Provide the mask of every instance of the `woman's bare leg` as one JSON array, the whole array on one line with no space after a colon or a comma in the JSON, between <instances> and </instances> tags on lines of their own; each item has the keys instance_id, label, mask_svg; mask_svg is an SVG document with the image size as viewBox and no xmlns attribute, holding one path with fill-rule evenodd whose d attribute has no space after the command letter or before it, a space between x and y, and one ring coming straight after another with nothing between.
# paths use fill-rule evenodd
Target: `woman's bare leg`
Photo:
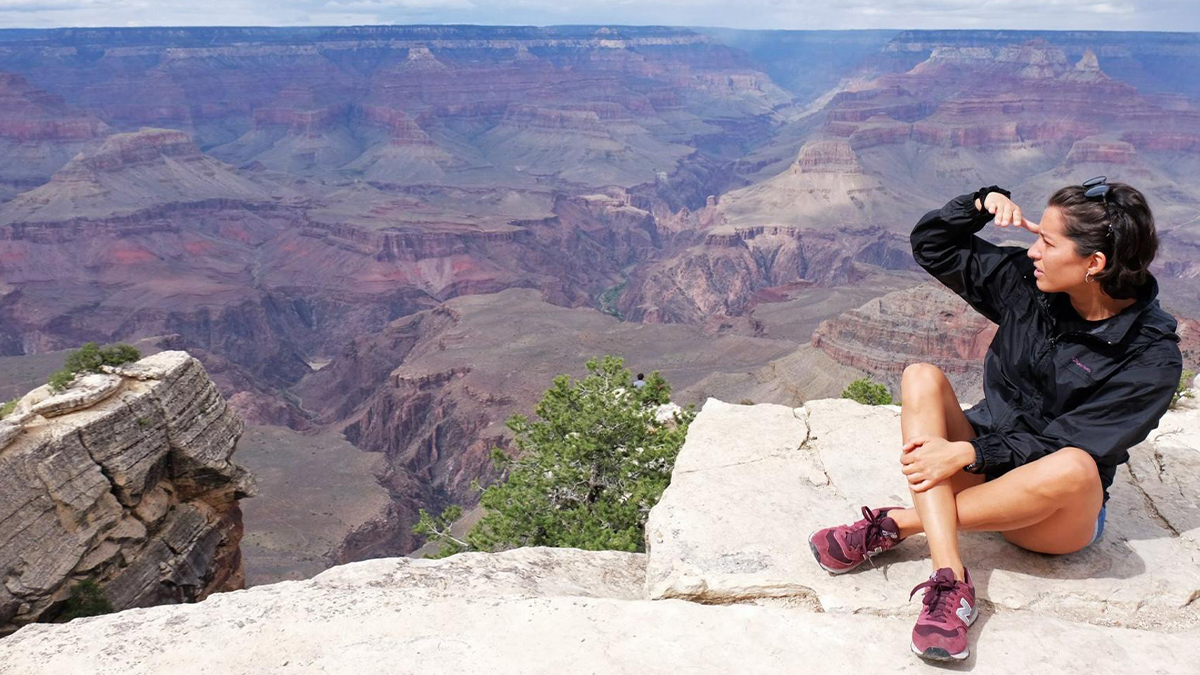
<instances>
[{"instance_id":1,"label":"woman's bare leg","mask_svg":"<svg viewBox=\"0 0 1200 675\"><path fill-rule=\"evenodd\" d=\"M903 373L901 385L901 424L904 443L917 436L932 436L954 441L969 440L974 437L973 429L963 413L951 386L942 371L932 364L919 363L908 366ZM948 479L920 493L912 492L917 519L927 537L934 570L950 567L958 579L963 579L963 566L959 553L957 536L959 519L952 482ZM895 513L893 517L901 528L901 536L913 531L911 513Z\"/></svg>"},{"instance_id":2,"label":"woman's bare leg","mask_svg":"<svg viewBox=\"0 0 1200 675\"><path fill-rule=\"evenodd\" d=\"M1095 462L1085 451L1069 447L1015 469L992 481L963 489L956 494L958 529L973 531L1000 531L1011 542L1026 549L1043 553L1060 554L1077 551L1090 543L1103 499L1103 490ZM919 521L912 531L920 531Z\"/></svg>"},{"instance_id":3,"label":"woman's bare leg","mask_svg":"<svg viewBox=\"0 0 1200 675\"><path fill-rule=\"evenodd\" d=\"M957 530L1001 531L1010 542L1027 549L1045 553L1070 553L1090 543L1104 495L1094 459L1077 448L1065 448L1053 454L1013 470L986 484L982 476L958 472L947 481L923 493L914 493L915 508L889 512L905 537L925 530L922 509L929 511L945 533L944 501L920 498L937 490L944 497L947 486L952 497L955 518L951 546L946 546L943 535L935 552L936 535L929 537L934 568L951 567L961 576L961 560L958 556ZM906 369L902 383L902 428L905 441L916 435L936 435L951 441L972 440L974 432L962 411L949 382L938 368L929 364L915 364ZM919 399L909 406L909 395ZM940 417L938 406L931 404L941 400Z\"/></svg>"}]
</instances>

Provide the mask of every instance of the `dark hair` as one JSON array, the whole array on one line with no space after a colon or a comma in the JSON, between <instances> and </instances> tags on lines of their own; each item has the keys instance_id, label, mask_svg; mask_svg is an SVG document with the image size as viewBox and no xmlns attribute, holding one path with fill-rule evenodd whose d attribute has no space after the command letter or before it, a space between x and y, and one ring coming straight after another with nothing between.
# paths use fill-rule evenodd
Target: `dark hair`
<instances>
[{"instance_id":1,"label":"dark hair","mask_svg":"<svg viewBox=\"0 0 1200 675\"><path fill-rule=\"evenodd\" d=\"M638 373L636 379L644 379L644 374L642 373Z\"/></svg>"},{"instance_id":2,"label":"dark hair","mask_svg":"<svg viewBox=\"0 0 1200 675\"><path fill-rule=\"evenodd\" d=\"M1125 183L1109 183L1107 199L1084 196L1086 188L1077 185L1061 188L1050 197L1048 206L1058 207L1064 217L1066 234L1074 243L1078 255L1087 256L1097 251L1105 254L1107 262L1105 268L1092 276L1106 294L1115 299L1135 298L1140 288L1150 280L1149 267L1156 254L1158 243L1153 216L1143 194Z\"/></svg>"}]
</instances>

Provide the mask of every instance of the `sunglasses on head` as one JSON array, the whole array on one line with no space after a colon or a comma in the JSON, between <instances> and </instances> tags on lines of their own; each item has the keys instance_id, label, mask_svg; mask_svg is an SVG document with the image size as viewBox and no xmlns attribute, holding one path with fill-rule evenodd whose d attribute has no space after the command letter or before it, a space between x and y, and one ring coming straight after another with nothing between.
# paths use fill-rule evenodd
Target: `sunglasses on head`
<instances>
[{"instance_id":1,"label":"sunglasses on head","mask_svg":"<svg viewBox=\"0 0 1200 675\"><path fill-rule=\"evenodd\" d=\"M1110 190L1110 186L1106 182L1106 176L1098 176L1082 182L1082 185L1085 189L1084 196L1090 199L1098 197L1102 199L1107 209L1107 195ZM1111 222L1108 226L1107 236L1115 236Z\"/></svg>"},{"instance_id":2,"label":"sunglasses on head","mask_svg":"<svg viewBox=\"0 0 1200 675\"><path fill-rule=\"evenodd\" d=\"M1106 176L1098 176L1083 182L1082 185L1085 189L1085 197L1090 198L1101 197L1107 202L1106 196L1111 187L1106 183Z\"/></svg>"}]
</instances>

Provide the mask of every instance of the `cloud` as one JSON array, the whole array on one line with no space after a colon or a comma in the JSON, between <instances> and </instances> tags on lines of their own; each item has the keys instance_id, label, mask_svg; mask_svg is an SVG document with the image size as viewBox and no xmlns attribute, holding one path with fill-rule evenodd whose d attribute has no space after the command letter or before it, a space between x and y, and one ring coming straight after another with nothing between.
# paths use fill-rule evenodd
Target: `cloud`
<instances>
[{"instance_id":1,"label":"cloud","mask_svg":"<svg viewBox=\"0 0 1200 675\"><path fill-rule=\"evenodd\" d=\"M375 13L391 10L462 9L474 8L475 4L468 0L330 0L324 4L324 8L329 10L348 11L352 12L361 11L369 11Z\"/></svg>"},{"instance_id":2,"label":"cloud","mask_svg":"<svg viewBox=\"0 0 1200 675\"><path fill-rule=\"evenodd\" d=\"M791 29L922 28L1136 30L1200 31L1200 4L1192 0L945 0L843 0L821 3L810 0L659 0L389 0L175 0L167 3L150 0L0 0L0 27L18 27L158 25L340 25L376 23L455 23L544 25L574 23L599 24L641 24Z\"/></svg>"}]
</instances>

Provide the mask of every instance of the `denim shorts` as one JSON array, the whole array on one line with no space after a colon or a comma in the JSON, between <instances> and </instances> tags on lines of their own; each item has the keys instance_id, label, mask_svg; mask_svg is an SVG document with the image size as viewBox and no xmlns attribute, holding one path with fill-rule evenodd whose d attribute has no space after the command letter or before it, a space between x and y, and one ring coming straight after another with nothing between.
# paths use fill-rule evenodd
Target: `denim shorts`
<instances>
[{"instance_id":1,"label":"denim shorts","mask_svg":"<svg viewBox=\"0 0 1200 675\"><path fill-rule=\"evenodd\" d=\"M1093 536L1089 544L1095 543L1102 535L1104 530L1106 514L1106 506L1102 506L1097 519Z\"/></svg>"}]
</instances>

